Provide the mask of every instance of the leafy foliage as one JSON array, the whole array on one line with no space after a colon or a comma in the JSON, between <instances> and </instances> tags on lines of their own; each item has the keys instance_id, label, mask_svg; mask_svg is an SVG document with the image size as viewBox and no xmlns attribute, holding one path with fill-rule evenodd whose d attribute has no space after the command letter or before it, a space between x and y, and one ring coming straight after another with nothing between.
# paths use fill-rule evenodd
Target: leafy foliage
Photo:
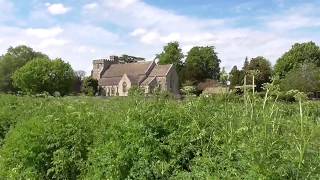
<instances>
[{"instance_id":1,"label":"leafy foliage","mask_svg":"<svg viewBox=\"0 0 320 180\"><path fill-rule=\"evenodd\" d=\"M280 58L278 60L275 66L275 73L281 77L283 77L294 68L298 68L301 64L306 63L312 63L316 65L318 67L320 67L320 48L313 42L309 42L307 43L297 43L293 45L291 49L287 52Z\"/></svg>"},{"instance_id":2,"label":"leafy foliage","mask_svg":"<svg viewBox=\"0 0 320 180\"><path fill-rule=\"evenodd\" d=\"M228 80L228 74L225 69L225 67L223 67L219 75L219 80L221 84L226 85Z\"/></svg>"},{"instance_id":3,"label":"leafy foliage","mask_svg":"<svg viewBox=\"0 0 320 180\"><path fill-rule=\"evenodd\" d=\"M98 92L98 80L95 79L90 76L91 77L84 78L83 82L82 91L82 92L86 94L86 95L93 96Z\"/></svg>"},{"instance_id":4,"label":"leafy foliage","mask_svg":"<svg viewBox=\"0 0 320 180\"><path fill-rule=\"evenodd\" d=\"M235 101L224 98L200 98L180 102L162 99L154 99L118 98L105 100L96 98L37 98L0 95L0 120L6 120L11 123L9 131L0 129L5 138L0 149L0 176L10 179L183 179L304 179L315 179L320 176L319 153L320 143L319 139L320 131L319 121L320 111L320 104L316 102L302 102L303 112L298 104L289 104L277 103L268 100L263 107L262 99L250 99L253 109L246 107L239 99Z\"/></svg>"},{"instance_id":5,"label":"leafy foliage","mask_svg":"<svg viewBox=\"0 0 320 180\"><path fill-rule=\"evenodd\" d=\"M270 62L266 59L264 57L258 56L258 57L251 59L250 63L248 65L245 69L247 69L247 83L251 84L252 82L252 78L253 74L249 72L251 71L255 71L257 72L255 76L255 85L257 86L256 90L261 91L264 83L267 83L271 81L272 70Z\"/></svg>"},{"instance_id":6,"label":"leafy foliage","mask_svg":"<svg viewBox=\"0 0 320 180\"><path fill-rule=\"evenodd\" d=\"M164 51L157 55L159 61L158 63L161 65L166 64L173 64L177 70L178 74L180 72L183 67L183 63L182 60L184 56L178 42L171 42L164 46L163 50Z\"/></svg>"},{"instance_id":7,"label":"leafy foliage","mask_svg":"<svg viewBox=\"0 0 320 180\"><path fill-rule=\"evenodd\" d=\"M230 85L233 89L233 87L243 85L244 71L242 70L238 70L237 66L235 66L231 69L230 74Z\"/></svg>"},{"instance_id":8,"label":"leafy foliage","mask_svg":"<svg viewBox=\"0 0 320 180\"><path fill-rule=\"evenodd\" d=\"M253 78L254 75L256 88L259 92L263 90L263 84L271 81L272 70L270 62L262 56L257 56L259 57L253 58L251 59L249 63L248 58L245 59L244 65L242 68L242 70L238 70L237 66L233 67L230 73L230 82L231 87L242 85L243 86L245 74L246 76L246 83L248 84L252 84Z\"/></svg>"},{"instance_id":9,"label":"leafy foliage","mask_svg":"<svg viewBox=\"0 0 320 180\"><path fill-rule=\"evenodd\" d=\"M248 70L249 62L248 57L246 57L244 63L243 67L242 68L242 69L245 73L249 71Z\"/></svg>"},{"instance_id":10,"label":"leafy foliage","mask_svg":"<svg viewBox=\"0 0 320 180\"><path fill-rule=\"evenodd\" d=\"M183 80L184 82L184 64L181 60L185 57L184 56L178 42L171 42L169 43L163 47L163 52L160 52L162 53L156 55L156 58L160 59L158 63L161 65L168 64L173 64L178 74L180 81L179 80L180 84Z\"/></svg>"},{"instance_id":11,"label":"leafy foliage","mask_svg":"<svg viewBox=\"0 0 320 180\"><path fill-rule=\"evenodd\" d=\"M13 76L14 86L26 92L33 94L39 93L46 92L53 94L57 91L64 95L68 94L71 90L74 80L74 73L70 65L64 62L60 58L52 61L47 58L38 58L29 62L24 66L17 70Z\"/></svg>"},{"instance_id":12,"label":"leafy foliage","mask_svg":"<svg viewBox=\"0 0 320 180\"><path fill-rule=\"evenodd\" d=\"M138 97L143 96L145 95L143 94L145 94L143 89L138 86L133 86L129 89L128 94L128 96L140 96Z\"/></svg>"},{"instance_id":13,"label":"leafy foliage","mask_svg":"<svg viewBox=\"0 0 320 180\"><path fill-rule=\"evenodd\" d=\"M317 68L314 64L308 63L309 64L304 64L300 67L297 68L290 71L284 79L282 79L280 85L281 85L281 89L285 91L294 90L298 90L302 92L313 92L320 91L320 70L318 66Z\"/></svg>"},{"instance_id":14,"label":"leafy foliage","mask_svg":"<svg viewBox=\"0 0 320 180\"><path fill-rule=\"evenodd\" d=\"M219 77L220 68L219 66L221 61L218 57L216 52L215 51L213 46L209 46L205 47L193 47L188 53L188 55L186 59L186 69L185 74L186 80L198 82L202 81L206 79L218 79Z\"/></svg>"},{"instance_id":15,"label":"leafy foliage","mask_svg":"<svg viewBox=\"0 0 320 180\"><path fill-rule=\"evenodd\" d=\"M47 56L39 52L35 52L32 48L22 45L21 46L13 47L15 48L11 47L7 50L7 53L2 56L0 56L0 91L8 92L11 91L11 92L16 91L16 90L13 85L12 79L13 73L28 62L35 58L48 58Z\"/></svg>"}]
</instances>

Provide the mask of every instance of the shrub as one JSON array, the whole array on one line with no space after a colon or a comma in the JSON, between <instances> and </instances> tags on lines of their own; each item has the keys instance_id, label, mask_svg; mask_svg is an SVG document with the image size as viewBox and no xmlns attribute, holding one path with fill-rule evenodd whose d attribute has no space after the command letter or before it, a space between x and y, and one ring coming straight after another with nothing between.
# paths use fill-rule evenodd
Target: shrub
<instances>
[{"instance_id":1,"label":"shrub","mask_svg":"<svg viewBox=\"0 0 320 180\"><path fill-rule=\"evenodd\" d=\"M85 165L89 145L92 143L92 130L90 125L90 115L86 111L80 112L81 106L64 105L60 103L53 103L39 114L35 114L30 118L20 122L15 129L16 130L9 133L1 150L0 169L0 176L12 179L76 179Z\"/></svg>"},{"instance_id":2,"label":"shrub","mask_svg":"<svg viewBox=\"0 0 320 180\"><path fill-rule=\"evenodd\" d=\"M94 96L98 91L98 80L95 79L91 77L86 77L88 78L85 78L83 83L82 90L83 93L89 96Z\"/></svg>"},{"instance_id":3,"label":"shrub","mask_svg":"<svg viewBox=\"0 0 320 180\"><path fill-rule=\"evenodd\" d=\"M52 61L47 58L39 58L33 60L29 62L21 68L14 73L13 78L14 85L18 88L28 93L34 94L46 92L50 93L52 96L57 90L63 95L70 93L71 89L74 79L74 74L72 69L70 65L64 62L60 58Z\"/></svg>"},{"instance_id":4,"label":"shrub","mask_svg":"<svg viewBox=\"0 0 320 180\"><path fill-rule=\"evenodd\" d=\"M197 90L196 86L183 86L183 88L181 90L182 94L185 95L194 95L198 94L197 91Z\"/></svg>"},{"instance_id":5,"label":"shrub","mask_svg":"<svg viewBox=\"0 0 320 180\"><path fill-rule=\"evenodd\" d=\"M129 89L128 94L128 96L144 96L144 94L145 94L143 89L138 86L133 86Z\"/></svg>"},{"instance_id":6,"label":"shrub","mask_svg":"<svg viewBox=\"0 0 320 180\"><path fill-rule=\"evenodd\" d=\"M299 90L299 91L308 93L309 92L315 92L320 91L320 68L315 66L314 64L304 64L300 66L299 67L292 70L286 75L284 79L281 80L280 85L281 89L284 91L288 91L292 89L294 89Z\"/></svg>"}]
</instances>

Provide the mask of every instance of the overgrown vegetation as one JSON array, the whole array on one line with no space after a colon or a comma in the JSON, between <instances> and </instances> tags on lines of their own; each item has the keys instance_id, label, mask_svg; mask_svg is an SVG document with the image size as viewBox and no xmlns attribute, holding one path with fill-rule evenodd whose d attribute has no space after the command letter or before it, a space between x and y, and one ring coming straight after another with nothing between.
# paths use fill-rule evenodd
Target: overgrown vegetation
<instances>
[{"instance_id":1,"label":"overgrown vegetation","mask_svg":"<svg viewBox=\"0 0 320 180\"><path fill-rule=\"evenodd\" d=\"M105 99L82 97L46 98L19 97L7 95L0 95L0 131L1 136L0 165L0 176L9 179L215 179L315 179L320 176L319 152L320 146L320 103L303 101L303 96L297 94L296 98L301 103L287 104L277 102L268 95L272 91L271 86L266 88L267 96L263 99L257 97L247 96L242 99L224 96L205 98L199 98L183 101L174 101L161 98L144 99L134 97L123 99Z\"/></svg>"}]
</instances>

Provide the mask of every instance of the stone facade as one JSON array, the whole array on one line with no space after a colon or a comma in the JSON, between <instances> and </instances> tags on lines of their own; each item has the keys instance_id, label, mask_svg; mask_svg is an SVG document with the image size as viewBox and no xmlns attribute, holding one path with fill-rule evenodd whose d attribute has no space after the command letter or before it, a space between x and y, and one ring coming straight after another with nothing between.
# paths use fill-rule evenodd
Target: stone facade
<instances>
[{"instance_id":1,"label":"stone facade","mask_svg":"<svg viewBox=\"0 0 320 180\"><path fill-rule=\"evenodd\" d=\"M167 91L172 93L175 95L179 95L179 81L177 73L175 69L172 64L166 65L158 65L153 61L148 61L129 63L122 63L118 61L118 58L114 58L114 56L111 56L110 59L102 59L93 61L93 66L92 77L98 80L99 84L99 88L102 95L107 96L128 96L128 92L131 87L137 86L143 89L146 94L152 93L156 90Z\"/></svg>"}]
</instances>

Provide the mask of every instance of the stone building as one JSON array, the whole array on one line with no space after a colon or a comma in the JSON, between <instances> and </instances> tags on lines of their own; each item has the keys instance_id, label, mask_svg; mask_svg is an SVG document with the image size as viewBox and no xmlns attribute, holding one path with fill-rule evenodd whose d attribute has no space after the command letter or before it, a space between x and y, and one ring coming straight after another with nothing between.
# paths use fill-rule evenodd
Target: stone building
<instances>
[{"instance_id":1,"label":"stone building","mask_svg":"<svg viewBox=\"0 0 320 180\"><path fill-rule=\"evenodd\" d=\"M102 95L109 96L127 96L129 89L133 86L137 86L143 89L146 94L152 93L156 90L167 91L172 93L175 95L179 95L179 81L177 73L175 69L172 64L166 65L158 65L153 61L142 61L130 63L121 63L115 56L111 56L110 59L102 59L93 61L93 66L92 77L98 80L99 84L99 88Z\"/></svg>"}]
</instances>

